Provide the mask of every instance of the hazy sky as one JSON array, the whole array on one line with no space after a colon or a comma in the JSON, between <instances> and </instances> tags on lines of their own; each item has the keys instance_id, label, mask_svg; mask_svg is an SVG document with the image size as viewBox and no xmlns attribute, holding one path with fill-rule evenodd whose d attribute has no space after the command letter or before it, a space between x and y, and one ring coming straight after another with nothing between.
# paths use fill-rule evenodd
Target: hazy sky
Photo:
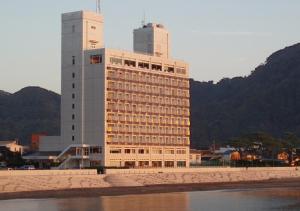
<instances>
[{"instance_id":1,"label":"hazy sky","mask_svg":"<svg viewBox=\"0 0 300 211\"><path fill-rule=\"evenodd\" d=\"M102 9L105 19L105 47L132 50L132 30L140 26L144 12L146 16L146 21L163 23L171 32L172 40L172 57L185 60L190 63L191 77L197 80L204 81L212 80L216 82L222 78L248 75L256 66L263 62L271 53L284 47L300 42L300 0L189 0L185 1L179 0L102 0ZM95 0L26 0L20 1L0 0L0 90L14 92L26 86L40 86L60 93L60 13L86 9L95 10Z\"/></svg>"}]
</instances>

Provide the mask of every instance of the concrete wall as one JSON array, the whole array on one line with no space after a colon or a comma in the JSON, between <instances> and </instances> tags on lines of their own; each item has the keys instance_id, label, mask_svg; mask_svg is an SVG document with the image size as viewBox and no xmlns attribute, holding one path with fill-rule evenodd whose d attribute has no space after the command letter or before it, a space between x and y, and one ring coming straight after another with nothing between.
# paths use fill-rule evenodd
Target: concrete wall
<instances>
[{"instance_id":1,"label":"concrete wall","mask_svg":"<svg viewBox=\"0 0 300 211\"><path fill-rule=\"evenodd\" d=\"M290 171L294 171L297 169L294 167L289 167L275 168L271 167L261 168L247 168L249 169L243 168L239 168L222 167L218 168L159 168L139 169L108 169L106 170L106 174L143 174L164 173L210 173L215 172L219 173L226 172L238 172L242 173L247 172L257 172L268 171L275 172ZM300 170L299 168L299 172L300 174Z\"/></svg>"},{"instance_id":2,"label":"concrete wall","mask_svg":"<svg viewBox=\"0 0 300 211\"><path fill-rule=\"evenodd\" d=\"M84 119L85 144L95 146L99 146L104 147L105 121L105 72L104 63L105 49L98 49L96 50L90 50L85 52L85 121ZM90 64L89 59L91 55L101 55L103 61L99 64Z\"/></svg>"},{"instance_id":3,"label":"concrete wall","mask_svg":"<svg viewBox=\"0 0 300 211\"><path fill-rule=\"evenodd\" d=\"M39 151L61 151L62 149L61 137L59 136L42 136L40 140Z\"/></svg>"},{"instance_id":4,"label":"concrete wall","mask_svg":"<svg viewBox=\"0 0 300 211\"><path fill-rule=\"evenodd\" d=\"M65 175L97 175L97 170L12 170L8 171L0 171L0 177L11 176L46 176Z\"/></svg>"},{"instance_id":5,"label":"concrete wall","mask_svg":"<svg viewBox=\"0 0 300 211\"><path fill-rule=\"evenodd\" d=\"M63 149L73 144L82 144L82 137L86 142L85 133L85 129L82 128L82 119L85 120L85 106L82 102L82 98L88 95L89 86L85 87L89 82L85 78L89 76L83 67L82 57L85 50L98 49L102 48L104 44L103 33L103 27L104 21L102 15L93 12L79 11L80 12L67 13L62 15L62 36L61 73L62 84L61 85L62 89L61 106L61 132ZM74 65L72 60L73 56L75 60ZM73 100L72 94L74 94L74 98ZM73 120L72 115L75 115ZM74 125L74 131L72 128Z\"/></svg>"}]
</instances>

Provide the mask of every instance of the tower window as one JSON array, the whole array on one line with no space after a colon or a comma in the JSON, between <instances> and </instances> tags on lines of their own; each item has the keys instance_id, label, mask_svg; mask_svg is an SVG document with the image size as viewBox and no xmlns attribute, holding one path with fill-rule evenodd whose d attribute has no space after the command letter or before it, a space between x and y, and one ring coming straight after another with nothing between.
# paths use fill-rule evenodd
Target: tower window
<instances>
[{"instance_id":1,"label":"tower window","mask_svg":"<svg viewBox=\"0 0 300 211\"><path fill-rule=\"evenodd\" d=\"M72 73L72 78L75 78L75 73Z\"/></svg>"},{"instance_id":2,"label":"tower window","mask_svg":"<svg viewBox=\"0 0 300 211\"><path fill-rule=\"evenodd\" d=\"M72 141L75 141L75 136L72 136Z\"/></svg>"},{"instance_id":3,"label":"tower window","mask_svg":"<svg viewBox=\"0 0 300 211\"><path fill-rule=\"evenodd\" d=\"M75 99L75 94L73 92L72 97L72 99Z\"/></svg>"},{"instance_id":4,"label":"tower window","mask_svg":"<svg viewBox=\"0 0 300 211\"><path fill-rule=\"evenodd\" d=\"M97 64L102 63L102 56L100 55L91 55L90 58L90 64Z\"/></svg>"},{"instance_id":5,"label":"tower window","mask_svg":"<svg viewBox=\"0 0 300 211\"><path fill-rule=\"evenodd\" d=\"M72 56L72 65L75 65L75 56Z\"/></svg>"},{"instance_id":6,"label":"tower window","mask_svg":"<svg viewBox=\"0 0 300 211\"><path fill-rule=\"evenodd\" d=\"M72 130L74 131L75 130L75 126L73 124L72 126Z\"/></svg>"},{"instance_id":7,"label":"tower window","mask_svg":"<svg viewBox=\"0 0 300 211\"><path fill-rule=\"evenodd\" d=\"M75 31L75 25L72 25L72 33L76 32Z\"/></svg>"},{"instance_id":8,"label":"tower window","mask_svg":"<svg viewBox=\"0 0 300 211\"><path fill-rule=\"evenodd\" d=\"M75 109L75 104L72 104L72 109Z\"/></svg>"},{"instance_id":9,"label":"tower window","mask_svg":"<svg viewBox=\"0 0 300 211\"><path fill-rule=\"evenodd\" d=\"M73 90L75 87L75 83L73 83L72 86Z\"/></svg>"},{"instance_id":10,"label":"tower window","mask_svg":"<svg viewBox=\"0 0 300 211\"><path fill-rule=\"evenodd\" d=\"M75 118L75 114L72 115L72 120L76 119Z\"/></svg>"}]
</instances>

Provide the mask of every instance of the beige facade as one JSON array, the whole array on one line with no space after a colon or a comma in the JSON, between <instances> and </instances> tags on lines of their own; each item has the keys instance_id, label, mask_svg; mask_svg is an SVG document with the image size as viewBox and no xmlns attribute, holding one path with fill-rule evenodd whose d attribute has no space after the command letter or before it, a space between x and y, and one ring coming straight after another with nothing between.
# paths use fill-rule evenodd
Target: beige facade
<instances>
[{"instance_id":1,"label":"beige facade","mask_svg":"<svg viewBox=\"0 0 300 211\"><path fill-rule=\"evenodd\" d=\"M201 158L202 154L200 150L190 149L190 164L192 165L196 165L201 164Z\"/></svg>"},{"instance_id":2,"label":"beige facade","mask_svg":"<svg viewBox=\"0 0 300 211\"><path fill-rule=\"evenodd\" d=\"M152 56L148 56L134 53L105 49L104 54L106 81L105 95L106 107L105 113L106 113L105 149L106 164L112 166L133 166L148 167L152 166L157 167L177 167L188 166L189 162L189 139L190 135L189 90L188 65L184 62Z\"/></svg>"}]
</instances>

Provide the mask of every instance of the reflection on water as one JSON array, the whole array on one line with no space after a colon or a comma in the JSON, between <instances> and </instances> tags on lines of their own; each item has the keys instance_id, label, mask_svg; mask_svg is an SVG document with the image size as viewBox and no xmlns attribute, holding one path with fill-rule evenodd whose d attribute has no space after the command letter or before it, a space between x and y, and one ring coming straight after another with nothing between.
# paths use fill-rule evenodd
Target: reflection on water
<instances>
[{"instance_id":1,"label":"reflection on water","mask_svg":"<svg viewBox=\"0 0 300 211\"><path fill-rule=\"evenodd\" d=\"M82 198L64 199L42 199L36 200L32 199L20 200L14 200L0 201L0 210L7 211L86 211L158 211L191 211L228 210L232 211L239 210L300 210L300 188L289 189L285 188L274 188L270 189L248 190L207 191L186 193L153 194L143 195L133 195L109 197Z\"/></svg>"},{"instance_id":2,"label":"reflection on water","mask_svg":"<svg viewBox=\"0 0 300 211\"><path fill-rule=\"evenodd\" d=\"M183 210L181 211L189 210L189 201L188 197L189 197L187 193L179 193L175 194L159 194L145 195L143 196L139 195L115 197L103 197L101 200L102 206L102 210L123 211L138 211L140 210L145 211L149 210L160 211L166 211Z\"/></svg>"}]
</instances>

